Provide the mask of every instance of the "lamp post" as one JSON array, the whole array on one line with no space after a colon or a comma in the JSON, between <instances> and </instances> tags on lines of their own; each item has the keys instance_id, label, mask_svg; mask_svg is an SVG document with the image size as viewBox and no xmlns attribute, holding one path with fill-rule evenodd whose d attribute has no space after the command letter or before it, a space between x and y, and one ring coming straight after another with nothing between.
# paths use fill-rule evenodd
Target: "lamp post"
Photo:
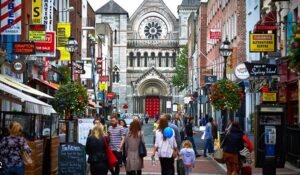
<instances>
[{"instance_id":1,"label":"lamp post","mask_svg":"<svg viewBox=\"0 0 300 175\"><path fill-rule=\"evenodd\" d=\"M224 57L224 66L223 79L227 79L226 72L227 63L227 59L232 53L232 48L230 46L231 43L229 41L227 37L226 36L225 42L224 40L219 50L220 51L220 55ZM223 117L224 117L222 121L223 121L222 127L222 131L225 131L225 129L227 121L227 109L224 109L222 112Z\"/></svg>"},{"instance_id":2,"label":"lamp post","mask_svg":"<svg viewBox=\"0 0 300 175\"><path fill-rule=\"evenodd\" d=\"M72 82L73 80L73 54L78 48L78 44L74 37L70 36L72 37L69 37L69 39L66 45L66 47L65 45L67 51L70 52L71 69L71 73L70 77Z\"/></svg>"}]
</instances>

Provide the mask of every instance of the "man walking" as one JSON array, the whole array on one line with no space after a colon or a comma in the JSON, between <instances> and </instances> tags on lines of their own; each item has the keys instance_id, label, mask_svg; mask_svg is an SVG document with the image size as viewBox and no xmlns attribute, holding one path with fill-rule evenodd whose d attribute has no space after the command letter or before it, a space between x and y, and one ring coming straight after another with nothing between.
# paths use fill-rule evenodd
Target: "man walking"
<instances>
[{"instance_id":1,"label":"man walking","mask_svg":"<svg viewBox=\"0 0 300 175\"><path fill-rule=\"evenodd\" d=\"M125 132L122 126L118 125L118 117L114 115L114 116L111 117L111 125L108 129L109 138L110 142L110 146L113 151L113 152L117 158L119 163L116 165L114 170L112 169L110 170L112 174L113 175L119 175L120 169L120 165L122 162L122 153L121 151L124 143L125 133Z\"/></svg>"},{"instance_id":2,"label":"man walking","mask_svg":"<svg viewBox=\"0 0 300 175\"><path fill-rule=\"evenodd\" d=\"M182 120L181 115L179 112L175 114L175 119L173 123L177 126L180 134L181 140L182 141L183 141L185 136L184 131L184 122Z\"/></svg>"},{"instance_id":3,"label":"man walking","mask_svg":"<svg viewBox=\"0 0 300 175\"><path fill-rule=\"evenodd\" d=\"M200 156L197 151L193 136L194 134L193 127L194 121L194 117L190 117L188 122L185 128L187 139L188 140L192 143L193 149L195 153L196 157L200 157Z\"/></svg>"},{"instance_id":4,"label":"man walking","mask_svg":"<svg viewBox=\"0 0 300 175\"><path fill-rule=\"evenodd\" d=\"M213 142L212 127L213 119L214 118L210 117L208 123L206 124L205 133L205 139L206 141L204 151L204 157L208 157L207 156L206 152L208 148L208 153L213 153Z\"/></svg>"}]
</instances>

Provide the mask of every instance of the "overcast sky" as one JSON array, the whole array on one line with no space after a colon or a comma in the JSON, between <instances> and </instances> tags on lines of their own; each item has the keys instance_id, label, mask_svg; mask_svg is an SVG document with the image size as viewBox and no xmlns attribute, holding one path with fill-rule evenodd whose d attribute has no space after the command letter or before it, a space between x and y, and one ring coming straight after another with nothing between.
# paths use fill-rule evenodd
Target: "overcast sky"
<instances>
[{"instance_id":1,"label":"overcast sky","mask_svg":"<svg viewBox=\"0 0 300 175\"><path fill-rule=\"evenodd\" d=\"M131 16L136 10L143 1L144 0L115 0L116 4L117 3L129 13L129 16ZM177 12L177 6L181 4L182 0L163 0L165 3L173 13L176 17L178 17ZM95 11L101 7L109 1L110 0L88 0L91 6L92 6Z\"/></svg>"}]
</instances>

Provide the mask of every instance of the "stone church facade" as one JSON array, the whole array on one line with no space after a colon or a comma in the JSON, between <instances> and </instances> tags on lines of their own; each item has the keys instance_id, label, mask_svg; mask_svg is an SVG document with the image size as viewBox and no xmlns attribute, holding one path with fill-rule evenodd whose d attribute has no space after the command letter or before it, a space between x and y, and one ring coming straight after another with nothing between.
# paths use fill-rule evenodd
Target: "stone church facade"
<instances>
[{"instance_id":1,"label":"stone church facade","mask_svg":"<svg viewBox=\"0 0 300 175\"><path fill-rule=\"evenodd\" d=\"M162 0L144 0L130 18L127 12L115 2L112 0L96 11L96 23L109 23L114 33L113 50L113 68L112 72L113 76L119 74L119 79L114 79L112 91L118 94L118 101L115 103L120 112L124 112L123 105L128 104L128 113L139 114L143 114L148 113L152 118L156 114L171 112L172 103L179 103L179 97L177 89L173 87L171 81L175 70L177 57L181 47L186 43L187 39L187 13L196 12L198 8L191 8L198 4L198 0L184 0L179 7L179 18L178 20Z\"/></svg>"}]
</instances>

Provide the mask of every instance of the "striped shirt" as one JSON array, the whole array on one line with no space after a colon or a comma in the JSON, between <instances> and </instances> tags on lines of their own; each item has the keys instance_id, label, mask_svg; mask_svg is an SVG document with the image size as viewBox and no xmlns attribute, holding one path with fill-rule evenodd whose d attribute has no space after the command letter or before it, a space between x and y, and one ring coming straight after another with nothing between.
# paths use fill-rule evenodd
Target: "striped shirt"
<instances>
[{"instance_id":1,"label":"striped shirt","mask_svg":"<svg viewBox=\"0 0 300 175\"><path fill-rule=\"evenodd\" d=\"M115 127L110 126L108 129L108 131L110 138L110 146L113 151L117 151L121 149L120 146L122 140L122 136L125 136L126 135L125 131L123 127L119 125L118 125Z\"/></svg>"}]
</instances>

